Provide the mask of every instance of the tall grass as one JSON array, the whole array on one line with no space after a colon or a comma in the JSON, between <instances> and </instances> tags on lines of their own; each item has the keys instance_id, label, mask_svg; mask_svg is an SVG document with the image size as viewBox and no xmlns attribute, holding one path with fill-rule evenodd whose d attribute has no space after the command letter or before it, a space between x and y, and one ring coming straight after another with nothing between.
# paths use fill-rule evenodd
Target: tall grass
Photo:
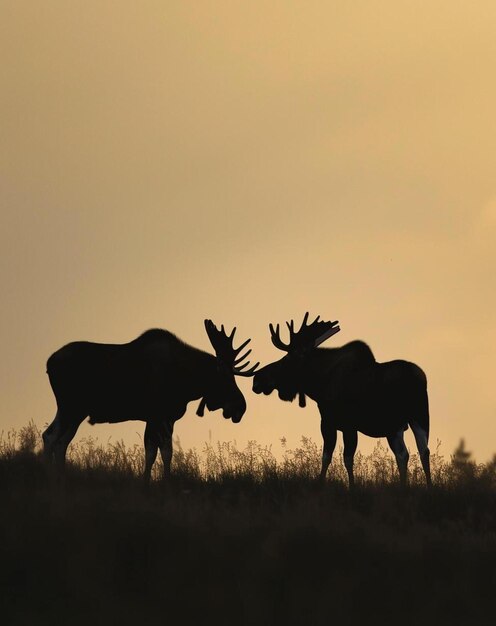
<instances>
[{"instance_id":1,"label":"tall grass","mask_svg":"<svg viewBox=\"0 0 496 626\"><path fill-rule=\"evenodd\" d=\"M314 479L319 475L321 459L321 446L308 437L302 437L300 445L295 448L288 448L285 438L280 439L280 454L276 455L271 445L263 445L255 441L250 441L241 448L234 442L205 443L201 450L183 448L179 439L175 438L172 471L175 476L203 482L243 479L262 484L266 480ZM143 446L136 444L129 446L122 441L102 443L91 436L70 445L67 457L69 465L81 471L106 472L122 476L136 477L142 475L144 463ZM462 440L456 450L447 458L441 454L439 440L431 456L431 468L433 481L438 487L454 488L465 484L478 485L487 488L496 487L496 455L488 463L476 463ZM372 452L368 454L357 452L355 456L355 475L357 483L363 486L377 486L395 483L399 480L396 462L389 448L379 439ZM42 450L41 430L31 421L27 426L0 433L0 459L5 461L19 455L39 455ZM338 446L328 476L333 482L347 484L347 474L342 461L342 451ZM425 480L418 454L413 453L409 462L409 480L411 485L423 485ZM158 480L161 475L161 463L158 459L154 468L153 479Z\"/></svg>"}]
</instances>

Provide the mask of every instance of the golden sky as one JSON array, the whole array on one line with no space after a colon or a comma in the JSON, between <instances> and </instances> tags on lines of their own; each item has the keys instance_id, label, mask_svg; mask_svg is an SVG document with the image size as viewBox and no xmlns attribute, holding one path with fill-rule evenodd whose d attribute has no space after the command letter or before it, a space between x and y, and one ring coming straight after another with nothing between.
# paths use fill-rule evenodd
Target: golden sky
<instances>
[{"instance_id":1,"label":"golden sky","mask_svg":"<svg viewBox=\"0 0 496 626\"><path fill-rule=\"evenodd\" d=\"M251 335L255 359L266 363L282 356L270 343L267 323L301 318L306 310L341 322L342 332L327 343L330 347L358 338L368 342L379 361L402 358L418 363L428 375L431 410L431 449L439 438L447 456L462 436L481 461L496 451L495 359L496 355L496 2L434 1L173 1L83 0L34 2L0 0L0 281L1 291L0 430L52 420L56 405L44 370L47 357L63 344L76 339L124 343L150 327L165 327L195 346L211 351L203 326L205 316L239 329L240 337ZM307 409L252 394L250 380L240 379L249 407L240 425L225 422L219 412L196 418L193 405L175 429L184 446L200 446L208 439L269 442L277 452L282 435L295 445L303 433L320 442L318 409L310 402ZM80 435L138 441L142 423L80 427ZM373 440L360 438L360 449L369 450Z\"/></svg>"}]
</instances>

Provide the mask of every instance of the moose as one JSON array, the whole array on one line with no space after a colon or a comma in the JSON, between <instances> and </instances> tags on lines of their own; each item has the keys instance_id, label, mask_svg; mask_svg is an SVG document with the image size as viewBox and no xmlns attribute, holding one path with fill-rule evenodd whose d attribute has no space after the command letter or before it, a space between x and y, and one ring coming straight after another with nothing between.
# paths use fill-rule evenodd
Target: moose
<instances>
[{"instance_id":1,"label":"moose","mask_svg":"<svg viewBox=\"0 0 496 626\"><path fill-rule=\"evenodd\" d=\"M368 345L361 341L353 341L337 348L317 348L328 338L340 331L339 321L320 321L320 315L309 325L307 311L299 330L295 331L293 321L286 323L289 330L289 343L281 341L279 323L276 328L269 324L272 344L280 350L286 352L286 356L258 370L253 378L253 392L268 395L277 389L280 400L292 401L299 395L299 405L304 407L306 395L317 403L321 417L321 431L324 441L320 479L325 480L335 447L338 430L343 432L344 462L348 474L350 487L354 485L353 467L359 432L372 437L386 437L389 445L395 456L402 486L406 484L409 454L404 442L404 432L410 425L415 438L427 484L431 485L429 444L429 414L426 375L415 363L402 360L378 363Z\"/></svg>"},{"instance_id":2,"label":"moose","mask_svg":"<svg viewBox=\"0 0 496 626\"><path fill-rule=\"evenodd\" d=\"M149 483L153 466L160 448L164 478L169 475L172 456L172 438L174 423L184 415L188 402L201 399L196 413L203 417L205 406L210 412L222 408L224 417L238 424L246 411L245 398L235 382L235 376L253 376L259 363L252 366L246 360L252 349L240 354L252 339L248 339L235 349L233 344L236 327L228 336L223 324L219 330L210 319L203 322L216 356L186 344L169 331L161 329L148 330L131 342L123 344L105 344L81 341L69 343L50 356L47 363L47 373L57 404L57 412L54 420L43 433L44 451L46 458L60 468L64 466L67 448L82 421L89 416L90 423L116 423L131 420L140 420L146 423L144 438L145 454L144 480Z\"/></svg>"}]
</instances>

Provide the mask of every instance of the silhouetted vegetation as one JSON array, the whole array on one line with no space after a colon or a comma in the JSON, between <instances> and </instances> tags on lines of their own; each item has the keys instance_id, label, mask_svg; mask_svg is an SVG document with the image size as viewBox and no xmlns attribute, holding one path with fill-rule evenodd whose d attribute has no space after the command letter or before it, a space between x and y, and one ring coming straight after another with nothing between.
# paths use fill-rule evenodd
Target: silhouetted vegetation
<instances>
[{"instance_id":1,"label":"silhouetted vegetation","mask_svg":"<svg viewBox=\"0 0 496 626\"><path fill-rule=\"evenodd\" d=\"M232 443L205 446L202 451L184 450L176 441L172 476L166 484L157 478L146 490L142 480L143 458L142 446L127 447L121 442L103 445L90 438L70 447L65 479L56 478L41 462L39 431L33 424L0 438L0 484L2 505L0 519L0 578L2 622L11 625L61 623L75 625L86 624L288 624L437 624L490 623L494 610L496 539L496 459L483 465L475 462L462 441L452 456L444 459L437 450L431 457L434 488L425 488L418 456L412 454L409 488L399 488L395 459L380 442L370 455L356 454L356 489L348 491L346 469L335 458L331 480L321 487L315 479L320 471L320 446L305 438L297 449L288 449L282 440L282 457L278 460L271 449L251 441L243 450Z\"/></svg>"}]
</instances>

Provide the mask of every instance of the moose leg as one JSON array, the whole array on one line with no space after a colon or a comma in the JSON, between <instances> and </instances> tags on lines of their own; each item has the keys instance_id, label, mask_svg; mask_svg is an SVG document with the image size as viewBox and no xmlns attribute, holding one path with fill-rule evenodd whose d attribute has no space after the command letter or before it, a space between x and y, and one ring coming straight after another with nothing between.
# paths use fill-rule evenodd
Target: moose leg
<instances>
[{"instance_id":1,"label":"moose leg","mask_svg":"<svg viewBox=\"0 0 496 626\"><path fill-rule=\"evenodd\" d=\"M147 422L144 435L145 459L144 480L147 485L150 481L152 468L157 456L160 440L155 423Z\"/></svg>"},{"instance_id":2,"label":"moose leg","mask_svg":"<svg viewBox=\"0 0 496 626\"><path fill-rule=\"evenodd\" d=\"M171 463L173 451L172 444L172 437L174 422L167 420L165 423L161 424L159 431L160 443L159 442L160 451L163 463L163 479L166 480L170 475Z\"/></svg>"},{"instance_id":3,"label":"moose leg","mask_svg":"<svg viewBox=\"0 0 496 626\"><path fill-rule=\"evenodd\" d=\"M60 415L58 410L55 417L52 422L43 433L42 437L43 441L43 455L46 461L52 461L53 457L53 451L54 445L58 438L58 434L60 427Z\"/></svg>"},{"instance_id":4,"label":"moose leg","mask_svg":"<svg viewBox=\"0 0 496 626\"><path fill-rule=\"evenodd\" d=\"M331 462L336 443L337 435L337 430L322 416L321 423L321 431L323 438L322 466L319 480L324 481L326 477L327 471Z\"/></svg>"},{"instance_id":5,"label":"moose leg","mask_svg":"<svg viewBox=\"0 0 496 626\"><path fill-rule=\"evenodd\" d=\"M414 434L420 458L425 475L427 484L428 486L432 486L430 467L430 451L428 447L428 434L416 421L411 421L409 424Z\"/></svg>"},{"instance_id":6,"label":"moose leg","mask_svg":"<svg viewBox=\"0 0 496 626\"><path fill-rule=\"evenodd\" d=\"M85 415L77 412L64 410L59 409L54 420L43 433L44 451L45 458L50 461L53 459L60 470L64 467L67 448L75 435L79 426L84 419Z\"/></svg>"},{"instance_id":7,"label":"moose leg","mask_svg":"<svg viewBox=\"0 0 496 626\"><path fill-rule=\"evenodd\" d=\"M62 469L64 468L65 464L67 448L74 437L76 433L80 423L69 425L63 430L54 447L54 457L57 468Z\"/></svg>"},{"instance_id":8,"label":"moose leg","mask_svg":"<svg viewBox=\"0 0 496 626\"><path fill-rule=\"evenodd\" d=\"M350 489L354 487L354 474L353 470L354 464L354 455L357 447L358 439L357 435L357 431L343 431L344 452L343 454L344 460L344 464L348 473Z\"/></svg>"},{"instance_id":9,"label":"moose leg","mask_svg":"<svg viewBox=\"0 0 496 626\"><path fill-rule=\"evenodd\" d=\"M405 486L407 481L407 467L409 458L409 454L404 441L404 431L401 430L387 438L389 445L395 456L400 476L400 482L402 486Z\"/></svg>"}]
</instances>

